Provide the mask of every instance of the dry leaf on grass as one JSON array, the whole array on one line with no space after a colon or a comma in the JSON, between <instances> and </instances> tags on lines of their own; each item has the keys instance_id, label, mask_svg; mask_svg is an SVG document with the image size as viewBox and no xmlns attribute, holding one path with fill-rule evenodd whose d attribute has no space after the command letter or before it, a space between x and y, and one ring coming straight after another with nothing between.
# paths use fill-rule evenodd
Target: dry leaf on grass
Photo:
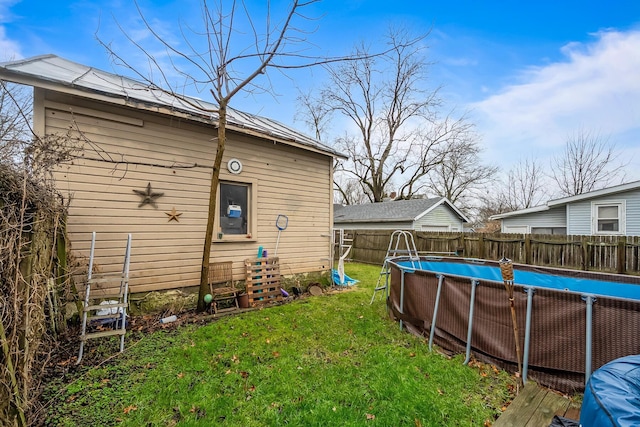
<instances>
[{"instance_id":1,"label":"dry leaf on grass","mask_svg":"<svg viewBox=\"0 0 640 427\"><path fill-rule=\"evenodd\" d=\"M130 406L125 407L123 411L126 415L127 414L132 411L134 411L138 409L137 406L133 405L128 405Z\"/></svg>"}]
</instances>

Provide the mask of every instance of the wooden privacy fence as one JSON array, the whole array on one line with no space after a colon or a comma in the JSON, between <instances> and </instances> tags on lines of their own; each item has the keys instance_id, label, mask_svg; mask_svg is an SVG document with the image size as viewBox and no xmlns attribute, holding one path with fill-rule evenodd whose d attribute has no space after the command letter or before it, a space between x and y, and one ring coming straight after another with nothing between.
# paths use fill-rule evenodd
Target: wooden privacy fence
<instances>
[{"instance_id":1,"label":"wooden privacy fence","mask_svg":"<svg viewBox=\"0 0 640 427\"><path fill-rule=\"evenodd\" d=\"M640 236L579 236L493 233L423 232L412 231L418 252L422 254L456 254L460 257L499 260L504 256L518 263L624 274L640 274ZM350 259L361 262L379 264L383 262L393 230L345 230L346 235L353 239Z\"/></svg>"}]
</instances>

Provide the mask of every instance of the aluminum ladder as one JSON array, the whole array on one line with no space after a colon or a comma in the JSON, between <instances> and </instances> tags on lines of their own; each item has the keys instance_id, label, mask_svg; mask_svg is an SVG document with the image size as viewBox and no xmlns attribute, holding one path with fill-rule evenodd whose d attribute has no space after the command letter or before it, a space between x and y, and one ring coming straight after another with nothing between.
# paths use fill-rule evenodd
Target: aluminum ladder
<instances>
[{"instance_id":1,"label":"aluminum ladder","mask_svg":"<svg viewBox=\"0 0 640 427\"><path fill-rule=\"evenodd\" d=\"M385 296L388 297L388 290L390 271L390 260L400 257L408 257L413 269L419 268L420 257L416 248L413 235L410 231L402 230L395 230L391 235L389 244L378 280L372 296L370 304L373 304L377 292L385 290ZM384 283L382 283L384 277Z\"/></svg>"},{"instance_id":2,"label":"aluminum ladder","mask_svg":"<svg viewBox=\"0 0 640 427\"><path fill-rule=\"evenodd\" d=\"M87 279L82 306L82 324L79 353L76 365L81 362L83 355L85 342L90 339L112 336L120 336L120 352L124 352L124 342L126 330L126 318L127 314L130 258L132 236L128 234L123 265L122 273L101 273L93 274L94 255L95 249L96 233L94 230L92 237ZM88 333L86 327L95 321L111 323L112 328ZM103 302L97 303L97 299L101 299ZM92 291L98 295L91 296Z\"/></svg>"}]
</instances>

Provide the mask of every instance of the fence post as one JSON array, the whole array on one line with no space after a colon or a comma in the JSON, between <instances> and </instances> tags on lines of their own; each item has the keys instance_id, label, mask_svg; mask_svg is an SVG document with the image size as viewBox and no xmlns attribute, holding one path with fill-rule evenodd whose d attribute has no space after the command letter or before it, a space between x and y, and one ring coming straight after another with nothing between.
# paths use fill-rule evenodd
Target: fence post
<instances>
[{"instance_id":1,"label":"fence post","mask_svg":"<svg viewBox=\"0 0 640 427\"><path fill-rule=\"evenodd\" d=\"M626 236L619 236L617 244L617 274L626 274Z\"/></svg>"},{"instance_id":2,"label":"fence post","mask_svg":"<svg viewBox=\"0 0 640 427\"><path fill-rule=\"evenodd\" d=\"M484 233L480 233L479 235L478 242L478 258L480 259L484 259L485 257L484 237Z\"/></svg>"},{"instance_id":3,"label":"fence post","mask_svg":"<svg viewBox=\"0 0 640 427\"><path fill-rule=\"evenodd\" d=\"M532 256L531 251L531 235L526 233L525 238L524 246L525 252L524 256L525 260L525 264L526 264L530 265Z\"/></svg>"},{"instance_id":4,"label":"fence post","mask_svg":"<svg viewBox=\"0 0 640 427\"><path fill-rule=\"evenodd\" d=\"M589 248L586 235L581 237L582 259L582 269L586 271L588 270L589 264Z\"/></svg>"}]
</instances>

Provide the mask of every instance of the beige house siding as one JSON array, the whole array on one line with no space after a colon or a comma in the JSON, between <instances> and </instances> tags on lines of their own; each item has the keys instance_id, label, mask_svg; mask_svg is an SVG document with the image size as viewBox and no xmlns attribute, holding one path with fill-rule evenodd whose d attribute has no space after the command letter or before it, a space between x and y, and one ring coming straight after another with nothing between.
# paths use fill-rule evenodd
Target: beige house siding
<instances>
[{"instance_id":1,"label":"beige house siding","mask_svg":"<svg viewBox=\"0 0 640 427\"><path fill-rule=\"evenodd\" d=\"M83 156L64 166L56 174L57 187L70 202L68 232L76 254L88 257L92 230L97 232L96 264L105 271L121 270L127 233L132 233L131 286L133 293L198 285L206 223L209 189L215 146L212 140L216 134L215 128L180 118L102 103L36 88L36 110L44 108L45 114L35 114L35 126L48 134L64 134L72 124L74 133L86 141ZM255 227L251 237L240 241L217 241L215 232L211 261L233 261L234 279L244 279L244 259L254 257L260 245L273 256L278 235L275 223L278 214L288 215L288 227L281 234L278 250L283 275L326 270L330 268L330 234L332 219L332 156L229 131L220 179L250 183L253 192ZM157 209L150 205L138 207L141 197L132 190L145 190L149 182L154 192L165 193L156 199ZM242 174L236 176L226 170L226 161L237 157L243 164ZM169 220L168 214L174 207L181 215L178 222Z\"/></svg>"}]
</instances>

